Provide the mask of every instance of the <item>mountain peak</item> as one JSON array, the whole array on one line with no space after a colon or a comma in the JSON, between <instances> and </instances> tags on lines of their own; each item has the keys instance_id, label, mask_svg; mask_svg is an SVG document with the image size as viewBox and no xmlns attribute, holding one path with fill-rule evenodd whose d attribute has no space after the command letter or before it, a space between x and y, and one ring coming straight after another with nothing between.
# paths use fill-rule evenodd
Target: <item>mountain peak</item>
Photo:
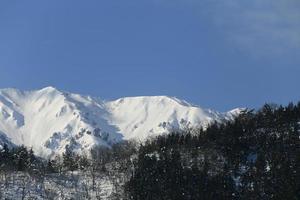
<instances>
[{"instance_id":1,"label":"mountain peak","mask_svg":"<svg viewBox=\"0 0 300 200\"><path fill-rule=\"evenodd\" d=\"M52 86L49 86L45 87L39 90L42 91L52 92L55 91L60 91L58 89Z\"/></svg>"},{"instance_id":2,"label":"mountain peak","mask_svg":"<svg viewBox=\"0 0 300 200\"><path fill-rule=\"evenodd\" d=\"M127 104L130 103L138 103L151 104L155 103L156 104L177 104L181 106L185 106L189 107L193 106L187 102L183 100L181 100L175 97L161 95L159 96L143 96L127 97L121 98L115 101L115 102L119 103L123 103L126 102Z\"/></svg>"},{"instance_id":3,"label":"mountain peak","mask_svg":"<svg viewBox=\"0 0 300 200\"><path fill-rule=\"evenodd\" d=\"M233 110L230 114L206 110L188 103L175 97L163 96L151 96L127 97L112 101L104 102L98 99L71 93L65 95L53 86L49 86L39 90L27 91L23 91L15 89L10 89L0 90L0 138L8 138L12 144L21 145L32 147L38 155L45 157L57 154L63 154L67 145L75 152L81 153L86 152L98 145L109 146L124 139L137 139L142 141L149 137L167 133L175 129L180 129L189 126L205 126L214 121L220 121L228 119L232 116Z\"/></svg>"}]
</instances>

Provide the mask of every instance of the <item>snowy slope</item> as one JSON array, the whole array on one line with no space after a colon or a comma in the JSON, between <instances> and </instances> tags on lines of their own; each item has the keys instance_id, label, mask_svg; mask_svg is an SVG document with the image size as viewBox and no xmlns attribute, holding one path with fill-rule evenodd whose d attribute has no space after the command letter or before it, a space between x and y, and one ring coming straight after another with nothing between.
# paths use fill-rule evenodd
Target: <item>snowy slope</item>
<instances>
[{"instance_id":1,"label":"snowy slope","mask_svg":"<svg viewBox=\"0 0 300 200\"><path fill-rule=\"evenodd\" d=\"M106 102L99 99L60 91L52 87L48 87L40 90L32 91L22 91L15 89L4 89L0 90L0 145L4 143L10 143L18 145L23 144L28 147L32 147L37 154L44 157L59 154L65 151L66 146L77 152L87 152L96 145L100 145L109 146L124 139L134 139L143 140L150 136L167 133L172 129L183 128L187 126L206 126L213 121L220 121L226 119L230 119L239 113L239 109L226 113L221 113L196 107L178 99L164 96L142 97L131 97L119 99L115 101Z\"/></svg>"},{"instance_id":2,"label":"snowy slope","mask_svg":"<svg viewBox=\"0 0 300 200\"><path fill-rule=\"evenodd\" d=\"M179 129L191 126L205 126L214 121L222 121L227 115L193 106L185 102L178 99L165 96L154 96L152 97L133 97L123 98L106 104L108 108L109 113L111 113L110 123L118 127L121 131L126 139L135 139L144 140L149 136L153 136L169 132L174 129Z\"/></svg>"}]
</instances>

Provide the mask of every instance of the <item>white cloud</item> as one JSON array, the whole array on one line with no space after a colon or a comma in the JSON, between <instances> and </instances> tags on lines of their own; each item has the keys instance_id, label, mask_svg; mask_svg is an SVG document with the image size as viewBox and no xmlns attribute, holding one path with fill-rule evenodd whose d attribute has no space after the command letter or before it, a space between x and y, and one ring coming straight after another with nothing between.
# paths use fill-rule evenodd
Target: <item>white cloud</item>
<instances>
[{"instance_id":1,"label":"white cloud","mask_svg":"<svg viewBox=\"0 0 300 200\"><path fill-rule=\"evenodd\" d=\"M252 54L255 56L276 55L283 55L293 53L300 54L300 0L156 0L161 2L168 3L193 6L193 8L197 7L199 14L211 21L217 30L235 47Z\"/></svg>"},{"instance_id":2,"label":"white cloud","mask_svg":"<svg viewBox=\"0 0 300 200\"><path fill-rule=\"evenodd\" d=\"M278 55L287 54L291 52L300 50L300 0L211 0L211 4L206 4L207 8L203 7L201 9L209 9L207 16L211 17L216 26L221 29L221 30L232 43L238 45L242 50L249 51L255 55Z\"/></svg>"}]
</instances>

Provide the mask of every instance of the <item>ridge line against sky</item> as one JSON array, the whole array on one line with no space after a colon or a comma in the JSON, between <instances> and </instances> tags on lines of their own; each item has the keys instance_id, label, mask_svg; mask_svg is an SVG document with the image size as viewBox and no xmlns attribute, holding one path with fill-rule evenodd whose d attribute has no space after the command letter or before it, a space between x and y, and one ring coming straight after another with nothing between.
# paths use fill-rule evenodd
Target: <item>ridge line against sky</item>
<instances>
[{"instance_id":1,"label":"ridge line against sky","mask_svg":"<svg viewBox=\"0 0 300 200\"><path fill-rule=\"evenodd\" d=\"M300 2L296 0L255 0L251 1L231 0L157 0L103 1L91 0L83 2L79 0L51 1L40 1L36 0L20 1L0 1L0 88L13 87L24 89L36 89L51 85L63 90L100 97L104 99L114 99L126 96L164 95L177 97L204 107L224 111L237 107L258 107L267 102L286 104L291 101L299 101L300 69Z\"/></svg>"}]
</instances>

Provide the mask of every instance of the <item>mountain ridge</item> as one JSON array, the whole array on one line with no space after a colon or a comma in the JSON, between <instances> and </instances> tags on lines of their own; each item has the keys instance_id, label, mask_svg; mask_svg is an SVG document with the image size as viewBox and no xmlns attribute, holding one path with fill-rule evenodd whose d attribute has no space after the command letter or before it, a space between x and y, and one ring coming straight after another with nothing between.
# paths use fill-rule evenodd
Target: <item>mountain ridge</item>
<instances>
[{"instance_id":1,"label":"mountain ridge","mask_svg":"<svg viewBox=\"0 0 300 200\"><path fill-rule=\"evenodd\" d=\"M238 115L241 109L234 110L224 113L202 108L191 104L175 97L161 96L148 96L126 97L110 101L105 101L96 97L86 96L58 90L54 87L50 86L39 90L24 91L13 88L0 89L0 144L8 143L30 147L39 155L43 157L47 157L63 153L67 146L77 153L88 153L90 149L96 146L104 146L109 147L113 144L125 140L136 139L142 141L149 137L168 133L174 129L180 129L187 126L200 126L205 127L214 121L232 120L234 116Z\"/></svg>"}]
</instances>

